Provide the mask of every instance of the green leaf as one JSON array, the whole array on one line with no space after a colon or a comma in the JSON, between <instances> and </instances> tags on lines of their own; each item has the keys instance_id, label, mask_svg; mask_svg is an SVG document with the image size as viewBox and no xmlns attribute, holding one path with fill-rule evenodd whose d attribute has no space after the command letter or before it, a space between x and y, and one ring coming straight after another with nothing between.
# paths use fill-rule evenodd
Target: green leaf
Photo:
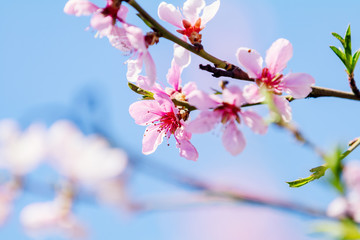
<instances>
[{"instance_id":1,"label":"green leaf","mask_svg":"<svg viewBox=\"0 0 360 240\"><path fill-rule=\"evenodd\" d=\"M132 83L128 82L128 85L131 90L138 94L143 95L143 99L146 100L153 100L154 98L154 93L151 92L143 89L139 87Z\"/></svg>"},{"instance_id":2,"label":"green leaf","mask_svg":"<svg viewBox=\"0 0 360 240\"><path fill-rule=\"evenodd\" d=\"M341 48L339 48L339 49L334 46L330 46L330 47L334 52L340 59L343 63L346 67L347 65L347 63L345 55Z\"/></svg>"},{"instance_id":3,"label":"green leaf","mask_svg":"<svg viewBox=\"0 0 360 240\"><path fill-rule=\"evenodd\" d=\"M352 58L352 64L351 68L352 72L350 72L350 74L353 73L354 70L360 55L360 50L356 51Z\"/></svg>"},{"instance_id":4,"label":"green leaf","mask_svg":"<svg viewBox=\"0 0 360 240\"><path fill-rule=\"evenodd\" d=\"M288 182L287 182L289 185L289 187L295 188L303 186L310 182L320 178L323 176L328 168L326 165L322 165L311 169L310 172L314 173L312 174L308 177L299 179L294 181Z\"/></svg>"},{"instance_id":5,"label":"green leaf","mask_svg":"<svg viewBox=\"0 0 360 240\"><path fill-rule=\"evenodd\" d=\"M341 193L345 192L344 191L344 187L341 178L343 168L342 161L344 158L344 156L342 148L338 147L336 147L333 152L325 156L324 159L332 173L329 180L332 185Z\"/></svg>"},{"instance_id":6,"label":"green leaf","mask_svg":"<svg viewBox=\"0 0 360 240\"><path fill-rule=\"evenodd\" d=\"M350 60L352 56L351 37L351 32L350 25L349 25L346 32L345 37L345 44L344 48L346 57L349 61Z\"/></svg>"},{"instance_id":7,"label":"green leaf","mask_svg":"<svg viewBox=\"0 0 360 240\"><path fill-rule=\"evenodd\" d=\"M318 233L322 233L327 235L335 239L350 240L360 239L360 233L359 228L356 223L348 219L345 219L338 222L322 221L314 225L314 231Z\"/></svg>"},{"instance_id":8,"label":"green leaf","mask_svg":"<svg viewBox=\"0 0 360 240\"><path fill-rule=\"evenodd\" d=\"M345 48L345 40L338 34L334 32L331 34L340 41L344 48Z\"/></svg>"}]
</instances>

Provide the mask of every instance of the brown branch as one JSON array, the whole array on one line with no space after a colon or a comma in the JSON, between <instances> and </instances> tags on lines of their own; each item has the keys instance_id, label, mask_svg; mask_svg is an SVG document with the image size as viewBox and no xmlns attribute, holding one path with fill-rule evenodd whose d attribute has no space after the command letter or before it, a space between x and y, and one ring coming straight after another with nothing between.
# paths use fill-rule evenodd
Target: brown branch
<instances>
[{"instance_id":1,"label":"brown branch","mask_svg":"<svg viewBox=\"0 0 360 240\"><path fill-rule=\"evenodd\" d=\"M233 65L233 69L229 70L228 71L216 68L208 64L206 65L199 65L199 69L214 73L211 75L217 78L222 77L229 77L235 79L243 80L248 81L255 81L255 80L249 77L247 73L246 73L238 67L237 67ZM354 93L341 91L332 89L314 86L312 86L312 92L306 97L308 98L327 97L334 97L353 100L357 100L360 101L360 91L358 96Z\"/></svg>"},{"instance_id":2,"label":"brown branch","mask_svg":"<svg viewBox=\"0 0 360 240\"><path fill-rule=\"evenodd\" d=\"M354 80L354 76L352 73L348 78L350 87L352 91L356 96L360 98L360 92L356 85L355 78Z\"/></svg>"}]
</instances>

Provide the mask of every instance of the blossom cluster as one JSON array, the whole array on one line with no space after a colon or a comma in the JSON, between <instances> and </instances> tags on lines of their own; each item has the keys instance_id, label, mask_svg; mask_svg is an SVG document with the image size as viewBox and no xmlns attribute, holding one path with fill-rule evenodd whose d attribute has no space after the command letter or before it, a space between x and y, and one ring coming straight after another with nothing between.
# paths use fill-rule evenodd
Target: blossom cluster
<instances>
[{"instance_id":1,"label":"blossom cluster","mask_svg":"<svg viewBox=\"0 0 360 240\"><path fill-rule=\"evenodd\" d=\"M70 122L65 120L56 121L49 129L41 124L33 124L23 131L15 121L9 119L0 121L0 170L6 178L1 179L0 186L0 224L3 224L10 214L14 202L23 190L30 190L26 184L27 177L41 165L51 166L60 174L55 181L59 181L54 200L29 204L20 212L20 221L28 232L37 234L44 230L60 232L78 238L84 236L86 232L84 227L73 213L73 203L80 187L86 189L98 197L98 201L113 199L123 194L122 190L122 176L127 164L127 157L125 152L120 149L110 147L108 143L104 138L94 135L86 136ZM107 191L111 186L118 191Z\"/></svg>"},{"instance_id":2,"label":"blossom cluster","mask_svg":"<svg viewBox=\"0 0 360 240\"><path fill-rule=\"evenodd\" d=\"M175 44L173 58L166 78L171 87L162 87L158 80L155 63L148 50L150 46L158 43L160 34L153 28L153 32L144 34L140 28L126 22L127 9L121 1L109 0L104 8L100 8L87 0L69 0L64 9L66 13L78 16L92 14L90 26L98 31L100 36L106 36L114 47L131 52L131 56L127 63L128 68L127 75L128 81L134 82L141 91L147 93L143 100L133 103L128 110L137 124L147 126L144 135L142 153L147 154L153 153L164 138L174 137L181 156L190 160L198 160L198 152L190 141L193 133L205 133L220 125L223 132L222 141L225 148L229 153L235 156L242 152L246 144L245 138L240 130L242 122L257 134L265 134L268 126L262 116L251 110L249 106L263 102L269 94L283 121L287 122L291 121L291 108L287 99L282 95L287 92L294 98L305 98L311 91L311 86L316 81L307 73L294 73L282 74L293 54L292 44L287 40L282 38L275 41L268 50L265 60L266 66L262 67L264 60L256 50L243 47L238 48L235 54L239 62L247 71L250 78L254 80L255 84L250 84L242 88L235 85L230 86L224 85L221 90L209 94L198 88L195 82L189 82L182 87L181 73L191 62L190 53L185 49ZM196 46L201 46L203 36L200 33L219 10L221 0L216 0L207 6L204 0L186 0L181 9L165 2L160 3L158 10L159 18L175 26L182 40ZM193 110L200 110L195 119L191 119ZM146 75L140 75L144 64Z\"/></svg>"}]
</instances>

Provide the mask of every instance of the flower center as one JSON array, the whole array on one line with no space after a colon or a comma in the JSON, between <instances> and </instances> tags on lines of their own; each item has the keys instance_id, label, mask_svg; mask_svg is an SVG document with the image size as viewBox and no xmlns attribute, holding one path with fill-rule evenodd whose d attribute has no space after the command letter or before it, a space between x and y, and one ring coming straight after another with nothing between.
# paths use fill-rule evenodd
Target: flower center
<instances>
[{"instance_id":1,"label":"flower center","mask_svg":"<svg viewBox=\"0 0 360 240\"><path fill-rule=\"evenodd\" d=\"M181 30L175 30L178 32L182 34L187 36L189 40L192 44L200 44L201 42L202 35L199 32L205 27L201 27L201 18L200 18L195 22L194 26L188 21L184 19L182 22L185 29Z\"/></svg>"},{"instance_id":2,"label":"flower center","mask_svg":"<svg viewBox=\"0 0 360 240\"><path fill-rule=\"evenodd\" d=\"M224 124L229 121L232 120L236 120L239 124L240 122L240 118L239 114L241 111L241 109L233 104L228 104L230 103L223 102L223 105L220 106L214 109L214 111L216 111L220 113L221 115L221 122Z\"/></svg>"},{"instance_id":3,"label":"flower center","mask_svg":"<svg viewBox=\"0 0 360 240\"><path fill-rule=\"evenodd\" d=\"M274 76L270 73L268 68L264 68L262 71L262 73L261 78L256 79L256 84L260 87L264 86L270 91L274 93L274 94L281 95L283 90L282 83L281 85L283 76L282 74L277 74Z\"/></svg>"},{"instance_id":4,"label":"flower center","mask_svg":"<svg viewBox=\"0 0 360 240\"><path fill-rule=\"evenodd\" d=\"M158 123L154 123L154 125L158 126L158 132L160 132L165 131L168 136L169 138L171 134L174 134L177 129L181 127L181 126L180 122L178 118L174 113L175 112L166 112L168 113L164 113L158 121Z\"/></svg>"},{"instance_id":5,"label":"flower center","mask_svg":"<svg viewBox=\"0 0 360 240\"><path fill-rule=\"evenodd\" d=\"M113 21L113 25L117 24L116 23L116 21L117 19L121 21L123 20L118 19L117 15L120 8L113 3L109 4L109 2L106 7L103 9L101 13L106 17L107 16L111 16L111 17Z\"/></svg>"}]
</instances>

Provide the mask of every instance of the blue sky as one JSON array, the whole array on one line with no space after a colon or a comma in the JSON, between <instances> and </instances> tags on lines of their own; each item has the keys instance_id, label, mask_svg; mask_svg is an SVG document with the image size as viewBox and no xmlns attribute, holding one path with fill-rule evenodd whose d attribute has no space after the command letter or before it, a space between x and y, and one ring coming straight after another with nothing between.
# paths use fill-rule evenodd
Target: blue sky
<instances>
[{"instance_id":1,"label":"blue sky","mask_svg":"<svg viewBox=\"0 0 360 240\"><path fill-rule=\"evenodd\" d=\"M50 1L39 0L35 1L5 1L0 9L0 28L2 33L0 40L0 118L14 118L20 121L24 127L35 120L50 123L57 119L66 117L75 121L85 133L92 132L91 122L99 122L125 149L141 156L141 141L144 128L135 124L128 112L129 105L140 98L127 88L125 61L129 58L110 46L107 40L94 38L95 32L85 30L89 24L89 18L70 16L62 13L66 0ZM219 12L203 32L203 43L206 51L236 64L235 51L240 46L254 48L263 55L273 42L280 37L290 39L294 48L294 54L285 71L310 73L316 80L316 85L340 90L349 91L346 75L340 61L329 49L329 45L340 46L331 35L331 31L343 35L347 26L351 23L354 51L360 47L360 1L352 0L342 4L337 1L297 1L263 0L247 1L223 0ZM245 151L234 158L222 148L220 130L203 135L194 135L193 142L200 154L199 162L191 162L179 157L172 141L169 148L163 143L152 156L142 156L141 160L151 166L151 162L164 164L210 182L232 186L258 194L285 199L323 208L335 197L335 193L321 180L299 189L289 189L285 181L307 176L308 170L323 163L314 153L296 143L290 134L273 126L265 136L259 136L244 128L247 144ZM310 222L307 218L262 208L230 204L209 204L134 215L106 207L79 203L75 211L90 227L93 239L221 239L229 240L242 238L246 232L247 239L262 239L260 233L278 239L322 239L317 236L306 235ZM357 101L330 98L298 100L292 103L294 121L307 137L324 149L329 150L339 143L344 145L359 135ZM186 194L186 190L158 180L141 172L135 172L129 192L138 199L165 199L176 194ZM8 223L0 231L0 239L31 239L22 233L18 220L18 214L22 206L32 201L44 201L48 198L26 194L16 203L15 212ZM217 86L218 80L197 69L198 64L207 62L194 55L191 66L184 70L182 77L184 82L195 80L204 91ZM162 38L159 44L150 50L157 64L158 78L165 83L165 78L172 56L172 43ZM160 0L145 1L137 1L155 17ZM146 28L131 11L128 21ZM96 96L93 111L87 107L89 96ZM354 152L349 159L359 159L359 152ZM276 227L269 229L269 222L276 222ZM170 1L175 5L182 6L182 1ZM266 114L265 108L259 107L259 111ZM104 1L97 0L98 5L103 5ZM163 24L174 31L173 26ZM355 69L355 79L359 72ZM234 80L234 84L243 84Z\"/></svg>"}]
</instances>

